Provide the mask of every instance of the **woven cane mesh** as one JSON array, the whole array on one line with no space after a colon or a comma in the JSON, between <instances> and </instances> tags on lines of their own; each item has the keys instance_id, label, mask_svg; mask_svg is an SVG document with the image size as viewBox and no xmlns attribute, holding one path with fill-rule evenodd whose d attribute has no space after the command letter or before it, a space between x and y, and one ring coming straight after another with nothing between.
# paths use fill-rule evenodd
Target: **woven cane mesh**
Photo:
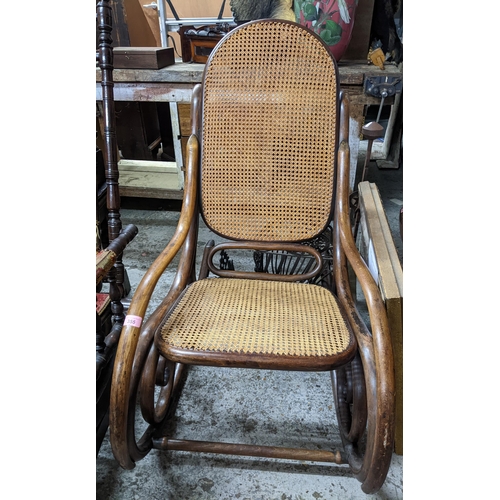
<instances>
[{"instance_id":1,"label":"woven cane mesh","mask_svg":"<svg viewBox=\"0 0 500 500\"><path fill-rule=\"evenodd\" d=\"M303 356L330 356L344 352L350 344L350 333L340 312L335 297L325 288L310 284L269 281L215 278L198 281L189 286L179 303L171 313L162 328L161 336L165 345L186 350L246 354Z\"/></svg>"},{"instance_id":2,"label":"woven cane mesh","mask_svg":"<svg viewBox=\"0 0 500 500\"><path fill-rule=\"evenodd\" d=\"M267 21L248 25L235 30L225 37L207 65L203 96L202 205L206 222L212 229L228 238L263 241L298 241L312 238L323 230L330 216L334 171L337 93L335 64L328 52L317 38L298 25L272 21Z\"/></svg>"}]
</instances>

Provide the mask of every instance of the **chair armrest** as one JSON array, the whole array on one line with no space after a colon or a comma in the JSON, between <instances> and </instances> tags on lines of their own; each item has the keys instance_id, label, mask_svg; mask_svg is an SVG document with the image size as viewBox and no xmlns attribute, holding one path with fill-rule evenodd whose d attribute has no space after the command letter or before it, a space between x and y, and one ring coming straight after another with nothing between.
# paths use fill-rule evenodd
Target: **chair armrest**
<instances>
[{"instance_id":1,"label":"chair armrest","mask_svg":"<svg viewBox=\"0 0 500 500\"><path fill-rule=\"evenodd\" d=\"M379 288L372 275L366 263L363 259L357 247L353 236L350 222L348 197L346 188L338 199L338 229L342 250L350 264L360 284L363 293L365 297L372 326L372 334L376 349L380 347L379 354L392 358L392 349L389 328L385 306ZM347 183L349 176L346 165L349 165L350 157L349 147L347 141L342 141L339 148L339 176L344 177L341 181ZM389 358L384 361L390 363Z\"/></svg>"},{"instance_id":2,"label":"chair armrest","mask_svg":"<svg viewBox=\"0 0 500 500\"><path fill-rule=\"evenodd\" d=\"M187 154L187 165L183 201L179 220L174 233L168 244L155 260L143 277L135 292L128 310L128 315L143 318L153 292L159 279L165 270L175 257L182 246L186 238L193 220L196 209L197 179L198 149L198 140L195 135L191 135L188 141L186 150Z\"/></svg>"},{"instance_id":3,"label":"chair armrest","mask_svg":"<svg viewBox=\"0 0 500 500\"><path fill-rule=\"evenodd\" d=\"M135 354L145 314L152 295L160 277L182 247L194 222L197 204L199 143L196 135L192 134L188 140L186 150L187 156L183 202L179 220L173 236L165 248L156 259L143 277L135 291L128 309L118 344L116 354L113 372L110 402L110 431L113 436L112 442L113 452L118 461L127 468L134 467L127 450L128 441L126 416L119 410L124 402L129 402L130 390L129 381Z\"/></svg>"},{"instance_id":4,"label":"chair armrest","mask_svg":"<svg viewBox=\"0 0 500 500\"><path fill-rule=\"evenodd\" d=\"M357 247L352 232L349 214L348 190L350 154L348 142L344 139L340 145L338 154L339 184L343 184L338 201L338 212L336 217L337 245L336 252L340 260L347 259L356 275L366 300L370 319L371 331L368 331L355 306L355 301L349 289L346 265L342 263L340 267L344 268L336 278L339 297L348 310L348 317L357 339L367 386L367 399L378 410L368 416L368 431L372 437L367 440L370 444L365 453L362 465L357 462L357 458L353 455L351 461L360 472L357 477L369 488L388 472L394 444L394 426L395 384L393 352L388 320L384 303L379 289Z\"/></svg>"}]
</instances>

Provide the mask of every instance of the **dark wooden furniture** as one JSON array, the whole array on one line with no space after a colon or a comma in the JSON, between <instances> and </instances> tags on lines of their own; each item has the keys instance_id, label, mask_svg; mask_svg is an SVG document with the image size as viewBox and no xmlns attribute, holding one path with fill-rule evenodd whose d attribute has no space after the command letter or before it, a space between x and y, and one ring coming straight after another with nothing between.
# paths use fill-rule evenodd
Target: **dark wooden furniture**
<instances>
[{"instance_id":1,"label":"dark wooden furniture","mask_svg":"<svg viewBox=\"0 0 500 500\"><path fill-rule=\"evenodd\" d=\"M108 233L107 218L106 195L107 189L103 154L101 149L96 148L96 210L97 236L99 240L98 248L104 248L109 244Z\"/></svg>"},{"instance_id":2,"label":"dark wooden furniture","mask_svg":"<svg viewBox=\"0 0 500 500\"><path fill-rule=\"evenodd\" d=\"M221 22L219 25L191 26L181 26L178 32L180 37L182 54L182 62L206 63L211 52L216 45L235 25L229 25Z\"/></svg>"},{"instance_id":3,"label":"dark wooden furniture","mask_svg":"<svg viewBox=\"0 0 500 500\"><path fill-rule=\"evenodd\" d=\"M202 83L193 90L191 135L188 141L183 204L179 222L172 239L145 274L132 299L121 334L114 367L110 405L110 438L114 456L123 468L130 469L153 449L231 454L348 464L365 493L375 493L385 481L394 447L394 365L388 321L381 294L353 239L349 213L349 98L340 88L337 66L321 38L293 22L264 20L245 24L231 31L210 55ZM194 439L177 439L166 431L175 414L175 404L189 365L236 368L330 372L343 447L339 450L319 449L304 448L285 448L277 446L205 442ZM314 263L299 274L275 274L217 265L218 254L237 251L285 251L309 257ZM332 226L328 239L333 250L332 287L307 283L323 269L321 253L307 243ZM157 282L177 255L180 259L170 291L151 316L144 317ZM207 243L199 273L195 267L199 213L210 229L225 239L221 244ZM370 313L370 330L363 320L349 285L349 269L356 273ZM145 427L136 420L142 417L148 425L142 435L136 435L136 429Z\"/></svg>"},{"instance_id":4,"label":"dark wooden furniture","mask_svg":"<svg viewBox=\"0 0 500 500\"><path fill-rule=\"evenodd\" d=\"M118 236L104 249L96 253L96 286L100 285L105 278L109 281L109 293L96 293L96 425L96 449L98 453L108 427L109 417L109 398L112 369L118 340L124 320L123 307L121 301L122 295L120 290L122 283L117 278L115 265L125 248L136 235L138 231L135 225L131 224L126 226Z\"/></svg>"},{"instance_id":5,"label":"dark wooden furniture","mask_svg":"<svg viewBox=\"0 0 500 500\"><path fill-rule=\"evenodd\" d=\"M96 214L98 230L97 239L100 243L96 247L96 406L96 446L98 454L104 436L108 427L110 386L112 369L118 340L125 316L122 301L128 293L126 273L122 260L122 255L125 248L138 232L137 226L130 224L123 229L120 214L120 197L118 184L119 172L118 173L116 134L112 79L113 61L111 33L111 10L107 1L97 2L98 53L97 59L102 72L104 135L104 147L102 152L97 149L96 162ZM101 293L101 285L104 280L108 287L107 293ZM99 226L106 231L99 234ZM106 202L105 211L103 205L104 195Z\"/></svg>"}]
</instances>

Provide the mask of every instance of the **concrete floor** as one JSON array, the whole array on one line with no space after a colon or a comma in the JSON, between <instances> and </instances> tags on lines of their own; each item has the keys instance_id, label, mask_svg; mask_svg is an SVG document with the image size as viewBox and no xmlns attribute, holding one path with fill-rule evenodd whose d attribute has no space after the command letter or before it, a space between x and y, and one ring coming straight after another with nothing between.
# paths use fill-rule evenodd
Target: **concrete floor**
<instances>
[{"instance_id":1,"label":"concrete floor","mask_svg":"<svg viewBox=\"0 0 500 500\"><path fill-rule=\"evenodd\" d=\"M296 373L199 367L190 367L175 419L176 436L194 439L267 444L271 445L327 448L340 446L330 379L328 373ZM154 450L131 471L122 470L113 457L107 434L96 461L96 491L98 500L128 500L237 499L244 500L355 499L368 497L360 490L360 484L350 473L346 466L337 467L326 464L272 460L207 454L190 454L183 452L159 452ZM144 273L168 241L179 216L175 203L156 200L123 199L121 212L123 224L135 223L140 231L126 251L124 260L133 292ZM402 262L402 243L399 233L399 212L403 202L403 169L379 169L372 161L366 179L378 186L399 256ZM381 490L369 498L380 499L403 499L403 457L394 454L388 476ZM148 313L157 305L170 285L174 271L165 273L155 292ZM203 244L215 236L202 224L201 239ZM297 440L301 434L305 442Z\"/></svg>"}]
</instances>

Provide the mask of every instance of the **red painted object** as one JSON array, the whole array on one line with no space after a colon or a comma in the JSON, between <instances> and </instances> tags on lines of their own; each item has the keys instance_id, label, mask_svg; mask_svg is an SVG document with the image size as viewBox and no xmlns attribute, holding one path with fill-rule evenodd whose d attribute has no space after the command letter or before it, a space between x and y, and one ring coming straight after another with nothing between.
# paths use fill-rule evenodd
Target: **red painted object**
<instances>
[{"instance_id":1,"label":"red painted object","mask_svg":"<svg viewBox=\"0 0 500 500\"><path fill-rule=\"evenodd\" d=\"M350 42L355 19L356 8L359 0L328 0L324 1L306 0L299 0L294 2L294 9L297 22L318 34L325 42L328 46L334 58L338 61L342 58Z\"/></svg>"}]
</instances>

